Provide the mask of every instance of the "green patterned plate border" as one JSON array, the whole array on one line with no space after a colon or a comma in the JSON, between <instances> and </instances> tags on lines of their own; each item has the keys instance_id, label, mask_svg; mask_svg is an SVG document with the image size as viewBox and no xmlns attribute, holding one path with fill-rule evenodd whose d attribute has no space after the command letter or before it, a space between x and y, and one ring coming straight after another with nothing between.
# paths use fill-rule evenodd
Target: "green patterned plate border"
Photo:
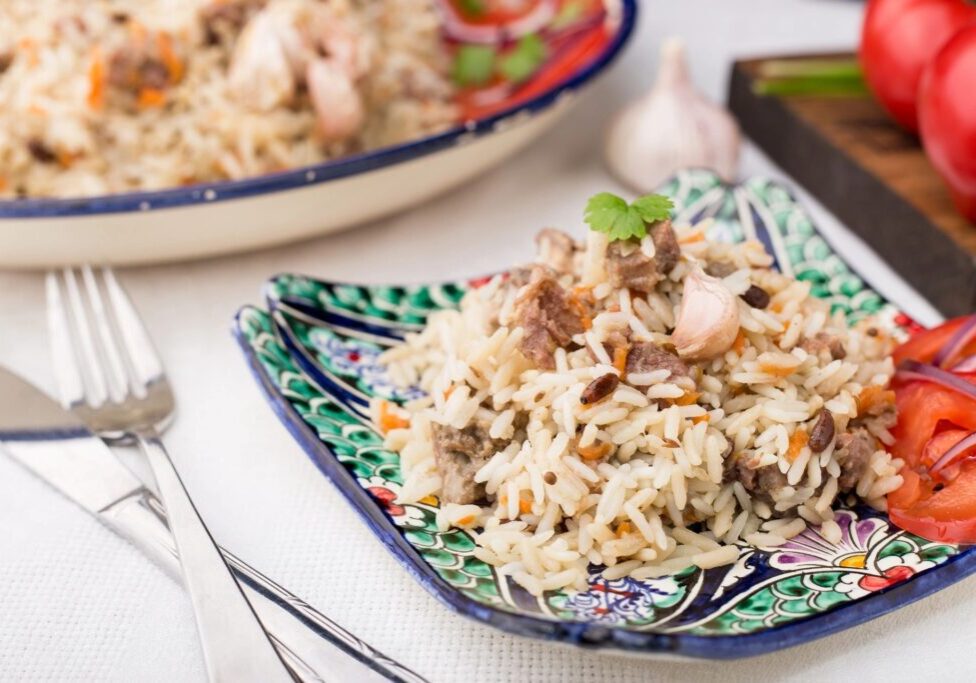
<instances>
[{"instance_id":1,"label":"green patterned plate border","mask_svg":"<svg viewBox=\"0 0 976 683\"><path fill-rule=\"evenodd\" d=\"M793 645L860 623L938 590L976 570L976 555L970 549L930 542L892 527L884 516L862 507L841 510L838 519L844 532L842 542L831 545L814 528L775 550L742 547L736 565L707 571L691 569L674 576L644 581L602 579L594 567L588 592L550 592L536 599L473 556L474 540L463 530L438 531L435 522L437 499L402 505L395 502L401 481L397 455L383 448L382 438L369 421L365 405L371 395L402 402L411 394L390 384L375 356L421 326L432 311L456 306L466 290L482 280L438 285L366 286L324 282L302 276L280 275L267 285L269 311L248 307L238 313L234 331L256 376L277 413L319 468L335 483L376 534L418 581L455 611L512 632L587 646L648 654L720 658L749 656ZM663 190L676 199L676 222L696 222L709 217L708 237L720 240L760 239L775 257L779 268L811 283L813 291L854 322L870 313L899 334L914 324L865 284L818 234L809 217L782 185L758 177L738 186L727 186L709 172L692 170L675 176Z\"/></svg>"}]
</instances>

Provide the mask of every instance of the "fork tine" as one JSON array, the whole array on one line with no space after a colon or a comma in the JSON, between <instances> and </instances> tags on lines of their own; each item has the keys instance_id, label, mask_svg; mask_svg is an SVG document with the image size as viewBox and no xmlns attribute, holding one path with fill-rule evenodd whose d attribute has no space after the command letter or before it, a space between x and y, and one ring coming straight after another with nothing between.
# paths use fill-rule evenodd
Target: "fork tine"
<instances>
[{"instance_id":1,"label":"fork tine","mask_svg":"<svg viewBox=\"0 0 976 683\"><path fill-rule=\"evenodd\" d=\"M72 341L71 324L58 280L58 275L54 272L48 272L45 279L46 288L47 316L54 372L62 403L66 408L85 402L85 382Z\"/></svg>"},{"instance_id":2,"label":"fork tine","mask_svg":"<svg viewBox=\"0 0 976 683\"><path fill-rule=\"evenodd\" d=\"M74 322L73 329L79 352L76 356L89 383L88 390L89 405L102 406L107 400L109 395L107 382L98 353L88 314L85 308L83 297L74 272L71 268L65 268L63 274L71 318Z\"/></svg>"},{"instance_id":3,"label":"fork tine","mask_svg":"<svg viewBox=\"0 0 976 683\"><path fill-rule=\"evenodd\" d=\"M105 267L101 269L104 282L113 311L115 320L123 341L123 349L129 360L129 365L136 380L136 390L144 395L146 387L161 378L163 374L162 362L152 342L150 337L128 295L118 282L111 268Z\"/></svg>"},{"instance_id":4,"label":"fork tine","mask_svg":"<svg viewBox=\"0 0 976 683\"><path fill-rule=\"evenodd\" d=\"M119 348L119 340L110 320L102 293L94 273L90 265L84 265L81 270L82 279L84 283L90 309L94 322L94 332L98 339L100 348L105 364L104 370L109 378L109 393L114 393L113 398L117 400L122 400L128 392L130 384L123 356L124 351Z\"/></svg>"}]
</instances>

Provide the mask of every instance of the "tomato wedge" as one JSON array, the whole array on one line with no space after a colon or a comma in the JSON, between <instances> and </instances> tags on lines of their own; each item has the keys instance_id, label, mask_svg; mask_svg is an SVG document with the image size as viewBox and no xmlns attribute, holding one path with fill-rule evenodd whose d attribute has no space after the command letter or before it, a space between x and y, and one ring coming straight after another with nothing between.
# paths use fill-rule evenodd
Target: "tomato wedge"
<instances>
[{"instance_id":1,"label":"tomato wedge","mask_svg":"<svg viewBox=\"0 0 976 683\"><path fill-rule=\"evenodd\" d=\"M964 316L947 322L935 328L919 332L897 348L893 354L893 359L896 366L905 360L914 360L926 363L931 362L941 348L950 340L953 335L967 320L969 316ZM976 342L971 342L964 351L966 355L976 353Z\"/></svg>"},{"instance_id":2,"label":"tomato wedge","mask_svg":"<svg viewBox=\"0 0 976 683\"><path fill-rule=\"evenodd\" d=\"M976 430L976 398L932 382L915 380L899 381L897 374L894 384L899 420L892 432L895 438L891 453L906 462L902 471L903 485L888 496L889 519L901 528L931 540L953 543L976 543L976 461L974 448L953 457L954 463L932 474L929 470L950 449ZM918 333L894 352L895 364L910 360L930 363L968 319L960 317L934 329ZM961 351L962 356L976 354L976 341L971 341ZM976 375L970 373L954 373L965 381L976 384Z\"/></svg>"}]
</instances>

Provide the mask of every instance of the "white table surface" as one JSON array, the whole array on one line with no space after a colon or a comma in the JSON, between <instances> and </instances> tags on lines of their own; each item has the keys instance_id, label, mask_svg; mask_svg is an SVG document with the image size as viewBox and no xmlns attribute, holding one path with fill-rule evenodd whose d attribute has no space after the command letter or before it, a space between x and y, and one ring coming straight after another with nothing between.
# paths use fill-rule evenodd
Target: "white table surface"
<instances>
[{"instance_id":1,"label":"white table surface","mask_svg":"<svg viewBox=\"0 0 976 683\"><path fill-rule=\"evenodd\" d=\"M434 681L829 680L960 680L976 673L971 637L976 631L976 580L971 578L928 599L857 628L789 651L731 663L660 663L601 656L507 635L450 613L414 582L370 533L329 482L310 463L264 403L228 333L232 313L243 303L259 301L259 286L269 274L291 270L342 280L415 281L490 272L527 257L536 228L552 224L582 234L581 210L588 195L614 186L600 164L600 135L614 109L650 81L662 37L685 36L695 78L712 97L723 97L731 57L771 52L844 48L855 44L861 4L836 0L664 0L643 3L639 31L624 57L566 120L510 163L447 196L405 214L341 234L265 252L194 263L124 271L121 275L155 335L177 390L181 414L166 440L188 487L216 537L229 548L362 637ZM189 604L179 586L129 546L9 460L0 455L0 680L203 681L204 671ZM0 362L53 390L47 359L41 276L0 272ZM833 240L856 253L866 276L924 320L933 320L931 308L905 295L903 287L819 207L811 209ZM780 173L754 149L746 150L742 173Z\"/></svg>"}]
</instances>

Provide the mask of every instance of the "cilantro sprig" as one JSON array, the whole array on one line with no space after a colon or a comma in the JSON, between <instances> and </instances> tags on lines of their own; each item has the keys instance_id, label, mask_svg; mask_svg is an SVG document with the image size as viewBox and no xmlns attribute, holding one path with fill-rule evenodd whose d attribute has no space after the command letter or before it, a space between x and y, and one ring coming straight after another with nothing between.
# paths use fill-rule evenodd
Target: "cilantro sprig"
<instances>
[{"instance_id":1,"label":"cilantro sprig","mask_svg":"<svg viewBox=\"0 0 976 683\"><path fill-rule=\"evenodd\" d=\"M584 219L591 229L608 235L611 241L634 239L641 239L646 236L649 225L669 218L674 203L664 195L650 194L639 197L630 203L617 195L607 192L602 192L591 197L587 202Z\"/></svg>"}]
</instances>

